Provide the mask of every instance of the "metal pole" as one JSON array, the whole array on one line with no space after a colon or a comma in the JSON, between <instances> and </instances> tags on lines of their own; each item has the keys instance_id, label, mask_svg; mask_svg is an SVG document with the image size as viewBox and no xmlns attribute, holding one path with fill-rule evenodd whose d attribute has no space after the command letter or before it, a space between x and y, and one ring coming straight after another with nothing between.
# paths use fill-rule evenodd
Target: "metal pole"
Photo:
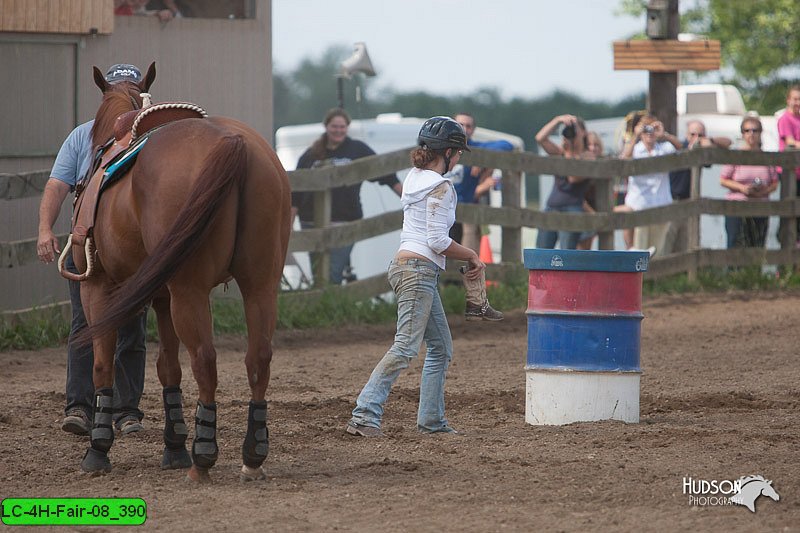
<instances>
[{"instance_id":1,"label":"metal pole","mask_svg":"<svg viewBox=\"0 0 800 533\"><path fill-rule=\"evenodd\" d=\"M338 106L340 109L344 109L344 105L343 84L343 76L337 76L337 88Z\"/></svg>"}]
</instances>

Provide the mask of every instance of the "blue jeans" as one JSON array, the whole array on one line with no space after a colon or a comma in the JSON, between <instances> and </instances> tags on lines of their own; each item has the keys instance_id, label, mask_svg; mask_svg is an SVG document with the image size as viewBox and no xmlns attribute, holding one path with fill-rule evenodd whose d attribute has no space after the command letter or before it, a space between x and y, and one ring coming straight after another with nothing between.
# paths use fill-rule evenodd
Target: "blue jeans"
<instances>
[{"instance_id":1,"label":"blue jeans","mask_svg":"<svg viewBox=\"0 0 800 533\"><path fill-rule=\"evenodd\" d=\"M355 244L351 244L346 246L338 248L334 248L330 250L330 268L329 275L330 283L337 285L342 285L344 269L351 266L351 252Z\"/></svg>"},{"instance_id":2,"label":"blue jeans","mask_svg":"<svg viewBox=\"0 0 800 533\"><path fill-rule=\"evenodd\" d=\"M144 413L138 408L144 387L145 369L146 311L132 319L118 330L118 335L115 356L115 367L113 417L115 423L132 416L141 421ZM87 321L84 313L80 296L80 282L68 281L72 311L70 338L68 342L66 391L66 403L65 412L80 407L92 421L95 388L93 381L93 369L94 357L92 345L78 347L73 344L72 339L77 331L87 326ZM66 268L72 272L77 272L71 253L66 260Z\"/></svg>"},{"instance_id":3,"label":"blue jeans","mask_svg":"<svg viewBox=\"0 0 800 533\"><path fill-rule=\"evenodd\" d=\"M763 248L765 244L766 240L769 221L768 217L737 217L725 216L725 224L727 236L727 249L739 247L754 247Z\"/></svg>"},{"instance_id":4,"label":"blue jeans","mask_svg":"<svg viewBox=\"0 0 800 533\"><path fill-rule=\"evenodd\" d=\"M557 231L551 230L539 230L536 243L536 248L550 249L554 249L558 239L560 249L575 249L581 237L582 232ZM547 206L544 211L547 212L584 212L583 205L574 205L576 206L553 207Z\"/></svg>"},{"instance_id":5,"label":"blue jeans","mask_svg":"<svg viewBox=\"0 0 800 533\"><path fill-rule=\"evenodd\" d=\"M337 285L341 285L343 278L343 273L346 268L351 266L351 253L355 243L350 244L342 247L330 249L329 253L330 257L329 268L329 283ZM312 266L317 263L320 259L321 254L316 252L311 252L310 255ZM308 229L314 228L313 224L309 222L305 222L301 221L301 229Z\"/></svg>"},{"instance_id":6,"label":"blue jeans","mask_svg":"<svg viewBox=\"0 0 800 533\"><path fill-rule=\"evenodd\" d=\"M428 432L441 431L449 426L445 416L444 392L446 372L452 357L452 339L438 290L439 267L429 261L421 259L404 259L392 261L388 275L390 283L397 297L398 313L397 330L393 344L375 368L357 399L357 405L352 414L352 421L365 426L380 427L385 404L393 384L402 371L409 366L410 361L417 356L423 340L426 344L426 355L422 371L417 422L418 429Z\"/></svg>"}]
</instances>

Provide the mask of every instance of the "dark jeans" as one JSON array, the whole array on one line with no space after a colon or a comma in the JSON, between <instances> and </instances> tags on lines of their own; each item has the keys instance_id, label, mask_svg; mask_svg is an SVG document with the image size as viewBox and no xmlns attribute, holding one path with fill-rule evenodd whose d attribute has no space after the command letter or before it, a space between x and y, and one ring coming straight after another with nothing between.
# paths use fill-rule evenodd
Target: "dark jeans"
<instances>
[{"instance_id":1,"label":"dark jeans","mask_svg":"<svg viewBox=\"0 0 800 533\"><path fill-rule=\"evenodd\" d=\"M118 335L115 356L114 398L113 405L115 423L125 418L134 417L142 421L143 414L139 407L144 385L145 369L146 312L136 316L117 331ZM72 310L72 317L67 359L66 401L65 413L74 408L83 409L92 420L94 396L93 369L94 357L92 345L77 347L72 342L75 333L88 325L80 297L80 282L68 281ZM66 268L72 272L77 272L71 254L66 260Z\"/></svg>"},{"instance_id":2,"label":"dark jeans","mask_svg":"<svg viewBox=\"0 0 800 533\"><path fill-rule=\"evenodd\" d=\"M763 248L765 245L769 221L767 217L733 217L725 216L725 224L727 236L727 248L748 247L754 247Z\"/></svg>"},{"instance_id":3,"label":"dark jeans","mask_svg":"<svg viewBox=\"0 0 800 533\"><path fill-rule=\"evenodd\" d=\"M583 232L543 230L540 229L537 236L536 247L544 249L554 249L558 240L561 249L576 249L578 243ZM576 206L553 207L547 206L544 211L547 212L565 212L582 213L584 210L581 204Z\"/></svg>"}]
</instances>

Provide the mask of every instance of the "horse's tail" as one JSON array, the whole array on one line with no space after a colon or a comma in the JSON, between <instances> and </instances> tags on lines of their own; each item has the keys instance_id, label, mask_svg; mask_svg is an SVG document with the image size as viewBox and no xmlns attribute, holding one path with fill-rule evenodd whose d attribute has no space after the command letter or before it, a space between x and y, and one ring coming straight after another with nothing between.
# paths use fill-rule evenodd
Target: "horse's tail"
<instances>
[{"instance_id":1,"label":"horse's tail","mask_svg":"<svg viewBox=\"0 0 800 533\"><path fill-rule=\"evenodd\" d=\"M121 285L111 296L103 315L86 331L74 340L88 342L94 336L101 336L117 329L146 305L158 290L170 280L175 273L200 246L211 227L218 210L239 178L245 175L247 164L247 153L245 141L240 134L222 138L208 155L194 187L172 226L158 245L141 265L135 274Z\"/></svg>"}]
</instances>

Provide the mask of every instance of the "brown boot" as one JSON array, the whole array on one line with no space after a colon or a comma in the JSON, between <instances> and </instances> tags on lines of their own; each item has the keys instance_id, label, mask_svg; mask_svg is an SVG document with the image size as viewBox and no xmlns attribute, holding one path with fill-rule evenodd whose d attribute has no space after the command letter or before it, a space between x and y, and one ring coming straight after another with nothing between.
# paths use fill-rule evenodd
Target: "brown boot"
<instances>
[{"instance_id":1,"label":"brown boot","mask_svg":"<svg viewBox=\"0 0 800 533\"><path fill-rule=\"evenodd\" d=\"M470 280L464 275L466 271L466 266L460 269L466 292L466 305L465 318L468 320L476 320L499 321L504 318L502 313L492 308L489 303L486 294L486 287L485 274L483 271L477 280Z\"/></svg>"},{"instance_id":2,"label":"brown boot","mask_svg":"<svg viewBox=\"0 0 800 533\"><path fill-rule=\"evenodd\" d=\"M503 313L498 311L491 307L488 300L481 306L474 306L468 302L467 304L465 314L466 320L471 321L479 320L494 321L500 321L504 319Z\"/></svg>"}]
</instances>

